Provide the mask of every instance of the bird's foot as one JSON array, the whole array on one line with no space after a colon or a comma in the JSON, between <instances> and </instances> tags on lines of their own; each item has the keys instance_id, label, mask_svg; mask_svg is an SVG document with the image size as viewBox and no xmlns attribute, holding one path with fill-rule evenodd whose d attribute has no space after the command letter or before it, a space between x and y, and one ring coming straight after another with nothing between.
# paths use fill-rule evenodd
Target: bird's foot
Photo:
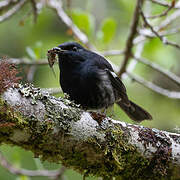
<instances>
[{"instance_id":1,"label":"bird's foot","mask_svg":"<svg viewBox=\"0 0 180 180\"><path fill-rule=\"evenodd\" d=\"M92 118L97 121L99 125L101 124L102 120L106 118L106 115L104 113L94 112L88 112L90 113Z\"/></svg>"}]
</instances>

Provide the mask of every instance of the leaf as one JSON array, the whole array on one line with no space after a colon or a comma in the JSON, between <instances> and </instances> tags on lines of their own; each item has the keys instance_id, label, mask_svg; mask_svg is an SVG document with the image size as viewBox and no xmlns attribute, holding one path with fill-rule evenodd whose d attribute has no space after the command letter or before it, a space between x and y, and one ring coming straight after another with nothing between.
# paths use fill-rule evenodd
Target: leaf
<instances>
[{"instance_id":1,"label":"leaf","mask_svg":"<svg viewBox=\"0 0 180 180\"><path fill-rule=\"evenodd\" d=\"M42 43L38 41L39 42L35 42L37 43L32 47L28 47L30 46L26 47L26 51L29 57L33 60L37 60L41 58L41 55Z\"/></svg>"},{"instance_id":2,"label":"leaf","mask_svg":"<svg viewBox=\"0 0 180 180\"><path fill-rule=\"evenodd\" d=\"M37 59L36 58L36 55L34 51L31 47L26 47L26 51L29 57L33 60Z\"/></svg>"},{"instance_id":3,"label":"leaf","mask_svg":"<svg viewBox=\"0 0 180 180\"><path fill-rule=\"evenodd\" d=\"M78 27L79 28L85 33L89 36L92 35L92 34L94 30L94 19L92 15L84 11L80 10L73 10L71 13L72 19L73 21Z\"/></svg>"},{"instance_id":4,"label":"leaf","mask_svg":"<svg viewBox=\"0 0 180 180\"><path fill-rule=\"evenodd\" d=\"M42 42L39 41L35 43L35 47L33 49L36 56L36 60L40 59L41 58L42 48L42 44L43 46Z\"/></svg>"},{"instance_id":5,"label":"leaf","mask_svg":"<svg viewBox=\"0 0 180 180\"><path fill-rule=\"evenodd\" d=\"M101 28L97 35L99 39L103 41L105 43L109 43L114 38L116 31L117 24L115 20L112 18L106 18L102 23Z\"/></svg>"}]
</instances>

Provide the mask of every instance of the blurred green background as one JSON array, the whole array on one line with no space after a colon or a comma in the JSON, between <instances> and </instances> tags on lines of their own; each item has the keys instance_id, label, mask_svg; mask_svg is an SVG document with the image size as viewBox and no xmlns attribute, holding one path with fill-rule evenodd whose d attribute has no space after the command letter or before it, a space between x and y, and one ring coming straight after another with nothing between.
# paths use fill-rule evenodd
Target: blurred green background
<instances>
[{"instance_id":1,"label":"blurred green background","mask_svg":"<svg viewBox=\"0 0 180 180\"><path fill-rule=\"evenodd\" d=\"M27 57L32 61L42 59L47 60L47 50L60 44L66 41L74 41L68 29L58 18L52 10L44 7L39 15L36 23L33 22L33 15L30 13L32 10L31 4L29 3L10 19L0 24L0 57L5 56L17 58ZM115 0L111 1L107 0L73 0L70 8L64 0L64 8L74 22L88 37L91 43L95 45L98 50L102 51L114 49L123 49L128 35L130 22L132 17L135 4L135 0ZM130 99L141 105L151 113L153 117L153 121L148 121L142 122L142 125L169 131L174 131L174 127L180 127L180 101L171 99L155 93L128 79L124 81ZM143 56L166 68L180 76L180 51L162 44L158 38L154 38L145 42ZM46 162L41 163L38 159L33 158L33 154L17 147L12 147L1 144L0 149L10 162L19 167L36 170L37 169L56 169L60 167L60 164L54 164ZM59 87L59 73L57 65L55 65L56 79L47 65L36 67L33 83L34 85L42 88ZM155 82L162 87L178 91L180 88L156 72L142 64L137 64L134 72L151 81ZM44 177L36 177L30 178L18 176L11 174L0 166L0 180L27 179L49 179ZM130 123L134 123L117 107L115 107L115 119L119 119ZM68 179L78 180L83 176L72 170L68 170L64 173ZM151 8L152 14L158 14L165 9L155 4L149 4L148 7ZM122 61L122 56L106 57L119 66ZM20 69L22 70L23 82L27 81L26 76L23 74L28 71L28 67L22 66ZM170 39L180 43L180 34L169 36ZM180 23L180 19L178 19L171 25L175 27ZM87 177L88 180L97 178L91 177ZM164 17L159 20L162 21Z\"/></svg>"}]
</instances>

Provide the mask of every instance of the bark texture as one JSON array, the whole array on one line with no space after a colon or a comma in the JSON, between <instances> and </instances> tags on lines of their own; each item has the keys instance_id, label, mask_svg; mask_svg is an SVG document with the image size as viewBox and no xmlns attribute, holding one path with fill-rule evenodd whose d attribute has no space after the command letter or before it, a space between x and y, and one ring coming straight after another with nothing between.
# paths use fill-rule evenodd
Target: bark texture
<instances>
[{"instance_id":1,"label":"bark texture","mask_svg":"<svg viewBox=\"0 0 180 180\"><path fill-rule=\"evenodd\" d=\"M28 84L24 85L17 84L16 87L10 88L3 93L0 98L0 144L4 143L19 146L25 149L30 150L34 153L36 157L53 162L62 162L65 166L73 169L83 174L88 175L100 176L109 179L116 176L116 179L143 179L176 179L180 178L180 135L154 129L146 128L142 126L129 124L98 115L93 113L89 113L82 110L75 104L66 99L60 98L56 98L43 91Z\"/></svg>"}]
</instances>

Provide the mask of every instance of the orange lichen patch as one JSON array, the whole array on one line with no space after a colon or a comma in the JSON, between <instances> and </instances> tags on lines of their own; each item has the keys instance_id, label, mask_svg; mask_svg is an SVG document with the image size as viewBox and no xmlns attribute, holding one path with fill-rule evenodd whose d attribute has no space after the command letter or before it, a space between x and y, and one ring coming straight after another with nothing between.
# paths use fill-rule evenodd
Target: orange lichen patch
<instances>
[{"instance_id":1,"label":"orange lichen patch","mask_svg":"<svg viewBox=\"0 0 180 180\"><path fill-rule=\"evenodd\" d=\"M17 77L18 72L16 66L13 64L8 63L6 60L0 60L0 94L1 94L7 89L13 85L13 84L18 82L21 78L22 77Z\"/></svg>"}]
</instances>

